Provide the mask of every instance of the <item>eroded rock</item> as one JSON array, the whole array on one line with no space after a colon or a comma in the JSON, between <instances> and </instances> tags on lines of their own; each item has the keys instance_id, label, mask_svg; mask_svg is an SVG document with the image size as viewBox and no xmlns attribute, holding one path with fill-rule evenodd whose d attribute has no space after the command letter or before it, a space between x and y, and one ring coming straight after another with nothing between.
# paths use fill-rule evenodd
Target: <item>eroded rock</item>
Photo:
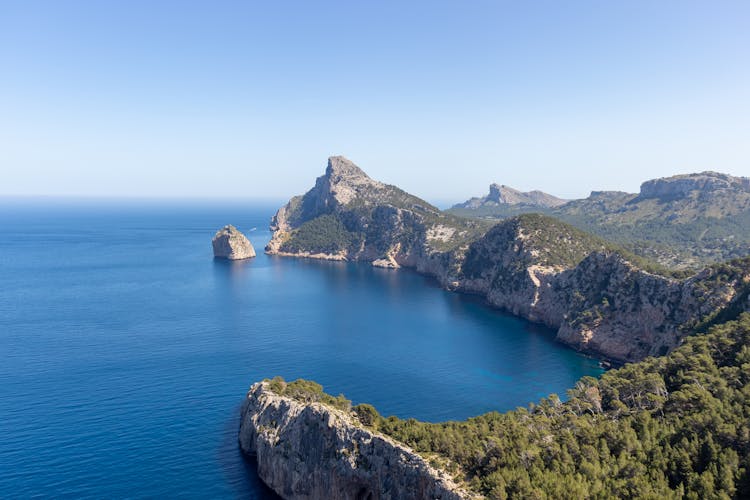
<instances>
[{"instance_id":1,"label":"eroded rock","mask_svg":"<svg viewBox=\"0 0 750 500\"><path fill-rule=\"evenodd\" d=\"M231 260L241 260L255 257L256 253L252 245L245 235L232 225L226 225L215 234L212 241L213 250L215 258L221 258Z\"/></svg>"}]
</instances>

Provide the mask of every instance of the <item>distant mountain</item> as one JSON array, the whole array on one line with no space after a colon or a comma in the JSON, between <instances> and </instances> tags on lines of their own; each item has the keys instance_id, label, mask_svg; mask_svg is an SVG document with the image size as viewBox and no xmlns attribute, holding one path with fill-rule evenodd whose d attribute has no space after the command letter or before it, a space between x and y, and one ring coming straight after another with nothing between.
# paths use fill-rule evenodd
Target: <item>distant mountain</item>
<instances>
[{"instance_id":1,"label":"distant mountain","mask_svg":"<svg viewBox=\"0 0 750 500\"><path fill-rule=\"evenodd\" d=\"M559 206L564 204L568 201L537 190L527 192L522 192L505 185L501 185L494 183L489 186L489 193L485 197L473 198L465 202L456 205L452 208L477 209L483 207L496 207L506 205L519 205L524 206L550 208Z\"/></svg>"},{"instance_id":2,"label":"distant mountain","mask_svg":"<svg viewBox=\"0 0 750 500\"><path fill-rule=\"evenodd\" d=\"M456 207L448 211L457 215L480 218L501 219L521 213L536 212L547 214L626 247L638 254L655 260L664 265L675 268L689 268L750 254L750 179L713 172L703 172L650 180L643 183L639 193L635 194L614 191L595 191L586 199L576 200L554 207L519 205L485 205Z\"/></svg>"}]
</instances>

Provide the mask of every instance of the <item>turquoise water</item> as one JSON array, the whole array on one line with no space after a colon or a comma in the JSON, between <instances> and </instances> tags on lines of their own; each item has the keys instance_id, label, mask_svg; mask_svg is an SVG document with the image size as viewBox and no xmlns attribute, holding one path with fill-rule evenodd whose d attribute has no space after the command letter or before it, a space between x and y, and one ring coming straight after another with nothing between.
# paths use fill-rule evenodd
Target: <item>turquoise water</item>
<instances>
[{"instance_id":1,"label":"turquoise water","mask_svg":"<svg viewBox=\"0 0 750 500\"><path fill-rule=\"evenodd\" d=\"M246 232L259 252L269 239L267 223L275 207L228 204L59 202L0 201L0 437L0 497L215 497L274 498L256 478L252 462L241 457L236 444L239 406L251 382L276 375L316 379L331 393L374 404L382 413L434 421L461 419L488 411L511 409L553 392L563 394L580 376L600 374L597 363L554 342L551 331L486 307L477 299L440 290L431 280L412 272L375 269L366 265L289 259L260 255L254 260L232 263L212 260L210 238L219 227L230 222Z\"/></svg>"}]
</instances>

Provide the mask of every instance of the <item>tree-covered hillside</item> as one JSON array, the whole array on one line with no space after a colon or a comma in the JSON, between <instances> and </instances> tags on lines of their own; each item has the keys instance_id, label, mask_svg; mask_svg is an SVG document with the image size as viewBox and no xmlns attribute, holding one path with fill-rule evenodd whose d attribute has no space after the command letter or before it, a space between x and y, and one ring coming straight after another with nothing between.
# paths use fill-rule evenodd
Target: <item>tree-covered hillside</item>
<instances>
[{"instance_id":1,"label":"tree-covered hillside","mask_svg":"<svg viewBox=\"0 0 750 500\"><path fill-rule=\"evenodd\" d=\"M713 327L708 334L689 337L682 346L666 357L652 358L605 373L599 380L586 377L569 391L566 403L553 395L527 408L505 413L490 413L465 421L434 424L381 416L368 404L353 408L363 422L430 456L489 498L680 498L697 499L750 497L750 314L745 313L736 320Z\"/></svg>"},{"instance_id":2,"label":"tree-covered hillside","mask_svg":"<svg viewBox=\"0 0 750 500\"><path fill-rule=\"evenodd\" d=\"M609 371L599 379L584 377L570 390L564 403L554 394L529 407L505 413L493 412L460 422L429 423L382 416L368 403L352 407L342 394L335 398L324 393L320 385L301 380L286 384L280 377L271 381L271 389L304 402L322 402L343 411L351 411L363 426L370 427L410 446L475 491L492 499L584 499L588 498L713 499L750 498L750 313L742 314L734 320L712 327L708 333L689 337L682 346L666 357L652 358Z\"/></svg>"}]
</instances>

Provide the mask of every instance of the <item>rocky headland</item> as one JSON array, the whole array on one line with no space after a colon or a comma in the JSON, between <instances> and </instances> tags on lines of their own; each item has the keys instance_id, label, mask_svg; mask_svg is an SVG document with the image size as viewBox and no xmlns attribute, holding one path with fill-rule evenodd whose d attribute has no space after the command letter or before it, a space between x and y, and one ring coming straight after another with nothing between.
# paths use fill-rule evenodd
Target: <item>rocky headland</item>
<instances>
[{"instance_id":1,"label":"rocky headland","mask_svg":"<svg viewBox=\"0 0 750 500\"><path fill-rule=\"evenodd\" d=\"M241 260L255 257L256 253L254 247L244 234L232 225L226 225L214 235L212 242L214 257L217 258L232 260Z\"/></svg>"},{"instance_id":2,"label":"rocky headland","mask_svg":"<svg viewBox=\"0 0 750 500\"><path fill-rule=\"evenodd\" d=\"M556 329L558 340L580 350L618 361L637 361L647 356L667 354L686 336L726 308L735 308L745 300L750 279L750 259L709 266L690 277L680 277L610 243L549 216L526 214L506 219L495 224L453 216L400 189L373 180L349 160L342 157L330 157L325 174L317 179L315 186L303 196L295 197L275 214L271 226L273 237L266 249L269 254L367 262L380 267L408 267L436 278L444 288L483 296L489 304Z\"/></svg>"},{"instance_id":3,"label":"rocky headland","mask_svg":"<svg viewBox=\"0 0 750 500\"><path fill-rule=\"evenodd\" d=\"M350 409L347 400L341 408L315 400L319 392L297 391L294 396L282 394L278 387L275 392L270 381L253 384L242 407L239 440L242 451L257 458L258 475L270 488L286 499L369 500L411 500L431 499L454 500L477 497L457 485L448 474L431 466L426 460L410 448L386 436L364 426ZM281 388L287 383L275 381Z\"/></svg>"}]
</instances>

